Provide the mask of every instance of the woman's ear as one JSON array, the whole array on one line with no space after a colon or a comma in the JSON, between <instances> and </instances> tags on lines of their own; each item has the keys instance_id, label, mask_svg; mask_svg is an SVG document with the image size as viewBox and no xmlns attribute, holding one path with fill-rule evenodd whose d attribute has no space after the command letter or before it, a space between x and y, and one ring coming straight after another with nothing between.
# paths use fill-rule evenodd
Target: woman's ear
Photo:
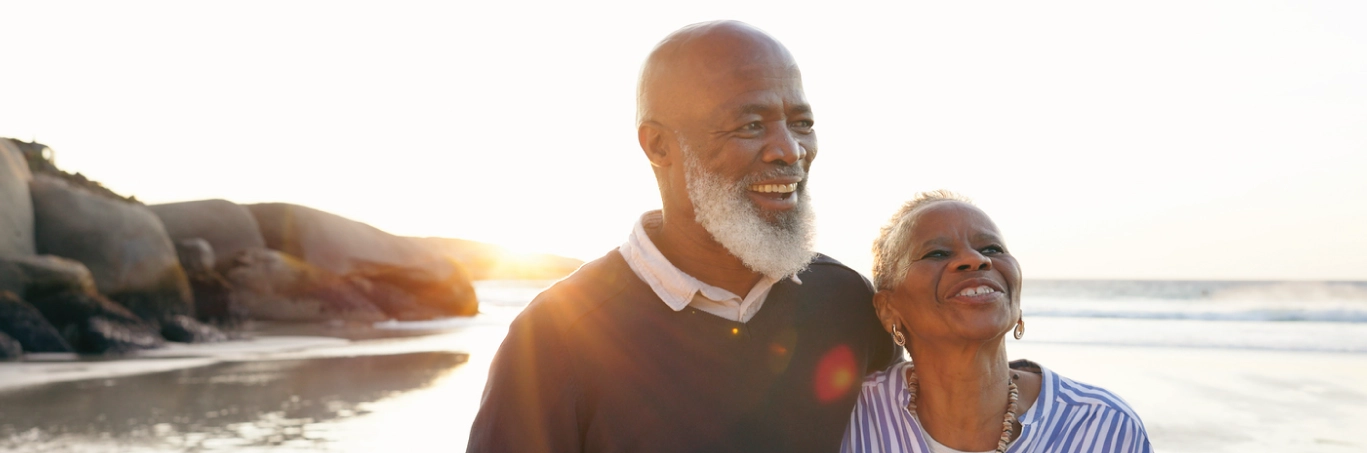
<instances>
[{"instance_id":1,"label":"woman's ear","mask_svg":"<svg viewBox=\"0 0 1367 453\"><path fill-rule=\"evenodd\" d=\"M892 294L891 290L880 290L874 294L873 301L876 314L886 331L891 333L893 325L905 325L902 321L900 314L891 304Z\"/></svg>"}]
</instances>

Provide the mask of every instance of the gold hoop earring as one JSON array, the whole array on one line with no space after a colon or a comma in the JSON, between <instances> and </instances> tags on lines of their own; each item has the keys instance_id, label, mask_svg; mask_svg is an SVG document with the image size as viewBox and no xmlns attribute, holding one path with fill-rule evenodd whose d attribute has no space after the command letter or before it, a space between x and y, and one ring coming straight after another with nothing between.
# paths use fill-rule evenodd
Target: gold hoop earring
<instances>
[{"instance_id":1,"label":"gold hoop earring","mask_svg":"<svg viewBox=\"0 0 1367 453\"><path fill-rule=\"evenodd\" d=\"M897 330L897 325L893 323L892 328L892 334L894 342L897 346L905 346L906 341L905 337L902 333Z\"/></svg>"},{"instance_id":2,"label":"gold hoop earring","mask_svg":"<svg viewBox=\"0 0 1367 453\"><path fill-rule=\"evenodd\" d=\"M1015 339L1018 340L1022 339L1025 331L1025 325L1022 317L1018 322L1013 333Z\"/></svg>"}]
</instances>

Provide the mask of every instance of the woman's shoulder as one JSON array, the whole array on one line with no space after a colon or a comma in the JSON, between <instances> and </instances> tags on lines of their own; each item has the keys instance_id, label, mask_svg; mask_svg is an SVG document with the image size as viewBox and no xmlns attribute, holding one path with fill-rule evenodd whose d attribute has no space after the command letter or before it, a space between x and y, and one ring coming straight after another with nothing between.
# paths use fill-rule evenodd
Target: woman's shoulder
<instances>
[{"instance_id":1,"label":"woman's shoulder","mask_svg":"<svg viewBox=\"0 0 1367 453\"><path fill-rule=\"evenodd\" d=\"M906 368L912 365L909 360L907 361L899 361L879 371L873 372L865 376L862 386L866 388L872 387L887 388L900 388L904 386Z\"/></svg>"},{"instance_id":2,"label":"woman's shoulder","mask_svg":"<svg viewBox=\"0 0 1367 453\"><path fill-rule=\"evenodd\" d=\"M1090 412L1113 412L1120 417L1131 419L1138 423L1139 417L1125 400L1114 392L1103 387L1079 381L1062 375L1034 362L1023 360L1018 360L1011 363L1013 369L1038 373L1044 378L1037 404L1042 403L1044 412L1074 411L1085 408Z\"/></svg>"}]
</instances>

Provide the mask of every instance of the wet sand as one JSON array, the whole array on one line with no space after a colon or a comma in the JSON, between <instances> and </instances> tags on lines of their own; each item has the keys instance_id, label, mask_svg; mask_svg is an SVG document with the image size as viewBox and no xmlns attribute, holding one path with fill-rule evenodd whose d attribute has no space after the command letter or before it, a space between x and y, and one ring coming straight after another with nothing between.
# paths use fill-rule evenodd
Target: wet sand
<instances>
[{"instance_id":1,"label":"wet sand","mask_svg":"<svg viewBox=\"0 0 1367 453\"><path fill-rule=\"evenodd\" d=\"M0 382L8 383L16 367L85 366L82 372L69 372L48 383L0 388L0 450L93 452L250 451L426 452L463 450L493 353L507 328L492 325L427 336L356 341L296 336L263 338L256 345L218 346L219 352L166 351L165 357L103 362L0 364ZM1367 354L1138 346L1108 346L1033 342L1028 339L1008 346L1014 358L1030 358L1068 377L1109 388L1128 400L1143 419L1158 452L1343 452L1367 450L1355 434L1367 421ZM94 379L69 379L81 373L100 376Z\"/></svg>"}]
</instances>

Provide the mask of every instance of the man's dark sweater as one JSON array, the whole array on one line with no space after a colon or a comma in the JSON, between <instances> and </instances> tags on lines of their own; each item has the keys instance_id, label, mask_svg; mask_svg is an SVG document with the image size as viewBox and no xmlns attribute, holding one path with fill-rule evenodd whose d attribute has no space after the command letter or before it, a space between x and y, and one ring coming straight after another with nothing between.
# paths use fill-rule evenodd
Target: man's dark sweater
<instances>
[{"instance_id":1,"label":"man's dark sweater","mask_svg":"<svg viewBox=\"0 0 1367 453\"><path fill-rule=\"evenodd\" d=\"M836 452L865 373L883 369L894 360L894 346L873 313L870 286L860 275L828 257L820 257L794 282L785 278L775 285L758 313L747 323L734 322L689 307L675 313L634 273L616 250L542 292L514 322L493 361L481 407L471 430L468 452Z\"/></svg>"}]
</instances>

